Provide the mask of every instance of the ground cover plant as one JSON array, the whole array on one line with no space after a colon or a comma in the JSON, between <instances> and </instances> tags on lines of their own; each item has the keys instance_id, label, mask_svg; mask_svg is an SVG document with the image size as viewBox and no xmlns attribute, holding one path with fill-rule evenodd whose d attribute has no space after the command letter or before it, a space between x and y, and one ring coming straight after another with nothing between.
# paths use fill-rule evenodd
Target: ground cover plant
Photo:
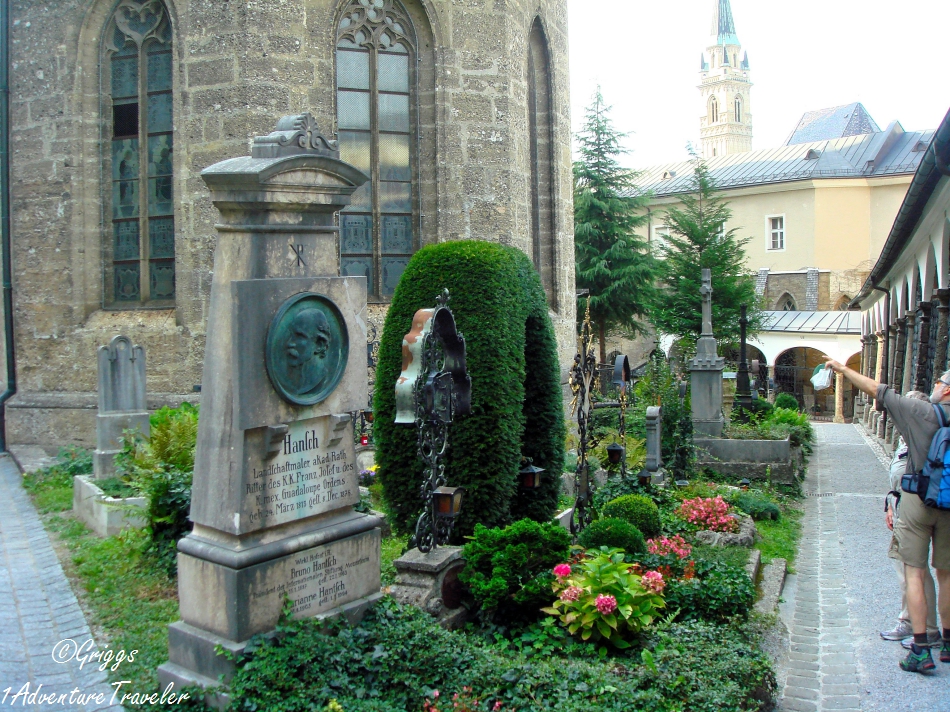
<instances>
[{"instance_id":1,"label":"ground cover plant","mask_svg":"<svg viewBox=\"0 0 950 712\"><path fill-rule=\"evenodd\" d=\"M563 470L564 419L556 341L541 280L529 258L518 249L485 242L455 241L424 247L413 255L395 292L386 319L380 345L374 401L376 460L393 527L400 533L411 533L421 508L417 490L423 476L415 427L394 423L395 409L394 387L402 366L402 341L418 308L434 308L436 297L448 287L457 326L466 338L468 371L472 380L472 412L451 425L451 446L445 463L449 485L466 487L465 501L454 531L459 542L472 533L477 522L492 528L525 518L548 522L555 513L560 483L555 474ZM525 457L549 473L538 490L518 490L518 472Z\"/></svg>"},{"instance_id":2,"label":"ground cover plant","mask_svg":"<svg viewBox=\"0 0 950 712\"><path fill-rule=\"evenodd\" d=\"M387 600L373 608L358 626L307 620L282 622L275 639L261 640L259 646L240 663L231 687L233 710L288 712L324 710L332 699L346 712L417 711L452 700L455 694L479 701L479 710L585 712L683 712L736 712L761 709L774 691L775 679L767 660L741 628L694 622L672 625L669 629L645 636L635 647L607 658L565 656L557 649L547 656L527 656L506 644L495 645L472 633L444 631L425 613Z\"/></svg>"}]
</instances>

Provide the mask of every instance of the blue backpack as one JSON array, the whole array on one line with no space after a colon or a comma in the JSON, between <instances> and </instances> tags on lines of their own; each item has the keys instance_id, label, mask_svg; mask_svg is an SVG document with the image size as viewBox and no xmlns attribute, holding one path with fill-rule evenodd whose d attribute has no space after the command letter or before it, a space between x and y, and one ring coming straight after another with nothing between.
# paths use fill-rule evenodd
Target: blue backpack
<instances>
[{"instance_id":1,"label":"blue backpack","mask_svg":"<svg viewBox=\"0 0 950 712\"><path fill-rule=\"evenodd\" d=\"M920 472L905 474L902 478L901 487L905 492L917 494L926 506L944 510L950 510L950 424L942 407L933 405L937 415L939 427L932 440L927 456L926 464Z\"/></svg>"}]
</instances>

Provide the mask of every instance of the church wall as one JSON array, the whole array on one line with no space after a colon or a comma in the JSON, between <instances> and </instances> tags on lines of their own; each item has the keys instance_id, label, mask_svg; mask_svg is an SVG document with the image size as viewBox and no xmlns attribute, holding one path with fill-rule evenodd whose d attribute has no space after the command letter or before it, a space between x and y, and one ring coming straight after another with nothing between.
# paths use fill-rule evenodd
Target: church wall
<instances>
[{"instance_id":1,"label":"church wall","mask_svg":"<svg viewBox=\"0 0 950 712\"><path fill-rule=\"evenodd\" d=\"M176 302L173 309L104 310L102 244L112 233L103 229L102 166L106 146L99 75L100 36L115 6L114 0L20 0L13 5L12 60L12 185L16 331L19 391L8 412L10 442L38 442L54 449L68 442L93 443L97 347L122 332L146 348L150 406L181 402L200 381L217 217L199 172L218 160L248 154L250 137L270 132L281 115L311 111L326 134L335 129L335 31L341 4L324 0L270 0L266 2L202 0L167 1L174 31L173 78L175 141ZM574 294L567 21L565 0L511 1L502 6L483 0L461 4L405 0L419 36L418 154L422 244L453 239L482 239L514 245L531 255L529 157L526 75L529 31L539 15L550 54L550 107L555 303L554 319L564 365L571 359L574 339ZM370 305L371 319L381 327L387 304Z\"/></svg>"}]
</instances>

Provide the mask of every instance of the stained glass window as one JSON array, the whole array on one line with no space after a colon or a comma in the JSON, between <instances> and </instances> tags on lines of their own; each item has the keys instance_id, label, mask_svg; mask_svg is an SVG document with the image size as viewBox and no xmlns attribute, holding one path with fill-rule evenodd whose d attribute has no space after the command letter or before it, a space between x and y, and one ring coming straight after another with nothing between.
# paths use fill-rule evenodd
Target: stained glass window
<instances>
[{"instance_id":1,"label":"stained glass window","mask_svg":"<svg viewBox=\"0 0 950 712\"><path fill-rule=\"evenodd\" d=\"M336 57L337 81L337 114L341 157L372 178L354 194L351 204L340 215L341 274L366 276L370 296L391 297L415 247L414 216L416 195L412 183L414 165L412 63L416 43L409 18L397 0L357 0L348 7L339 26Z\"/></svg>"},{"instance_id":2,"label":"stained glass window","mask_svg":"<svg viewBox=\"0 0 950 712\"><path fill-rule=\"evenodd\" d=\"M105 51L111 104L111 204L112 238L107 254L106 303L124 306L172 303L175 296L175 241L173 169L172 35L166 8L154 0L120 0L106 33Z\"/></svg>"}]
</instances>

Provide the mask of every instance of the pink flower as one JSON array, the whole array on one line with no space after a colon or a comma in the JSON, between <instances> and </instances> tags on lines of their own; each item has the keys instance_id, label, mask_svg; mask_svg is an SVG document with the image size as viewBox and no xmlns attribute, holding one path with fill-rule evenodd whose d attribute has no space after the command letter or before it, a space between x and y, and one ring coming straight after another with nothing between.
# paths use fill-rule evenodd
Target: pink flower
<instances>
[{"instance_id":1,"label":"pink flower","mask_svg":"<svg viewBox=\"0 0 950 712\"><path fill-rule=\"evenodd\" d=\"M598 595L595 601L595 605L598 611L603 615L608 615L616 611L617 605L615 597L608 595Z\"/></svg>"},{"instance_id":2,"label":"pink flower","mask_svg":"<svg viewBox=\"0 0 950 712\"><path fill-rule=\"evenodd\" d=\"M690 556L691 552L691 547L679 534L669 538L663 537L656 539L651 539L647 541L649 553L656 555L663 556L674 554L680 559L684 559Z\"/></svg>"},{"instance_id":3,"label":"pink flower","mask_svg":"<svg viewBox=\"0 0 950 712\"><path fill-rule=\"evenodd\" d=\"M560 579L568 577L571 573L571 567L567 564L560 564L554 567L553 571L554 575Z\"/></svg>"},{"instance_id":4,"label":"pink flower","mask_svg":"<svg viewBox=\"0 0 950 712\"><path fill-rule=\"evenodd\" d=\"M573 602L577 601L583 592L582 589L576 586L569 586L560 593L559 599L565 602Z\"/></svg>"},{"instance_id":5,"label":"pink flower","mask_svg":"<svg viewBox=\"0 0 950 712\"><path fill-rule=\"evenodd\" d=\"M660 594L665 587L666 583L661 573L657 571L647 571L641 578L641 582L644 588L655 594Z\"/></svg>"}]
</instances>

